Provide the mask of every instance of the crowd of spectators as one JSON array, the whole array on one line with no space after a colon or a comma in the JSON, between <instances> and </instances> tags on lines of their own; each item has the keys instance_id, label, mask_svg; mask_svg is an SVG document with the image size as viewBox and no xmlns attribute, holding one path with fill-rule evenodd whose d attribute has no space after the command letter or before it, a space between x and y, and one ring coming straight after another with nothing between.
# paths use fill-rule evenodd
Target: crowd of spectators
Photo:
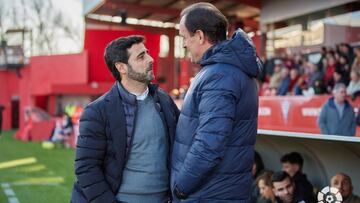
<instances>
[{"instance_id":1,"label":"crowd of spectators","mask_svg":"<svg viewBox=\"0 0 360 203\"><path fill-rule=\"evenodd\" d=\"M266 169L260 156L256 151L254 160L253 171L254 182L251 195L251 203L312 203L321 202L318 198L317 192L323 188L314 188L312 184L302 170L304 162L303 158L299 152L293 152L283 155L281 158L282 170L275 172ZM351 177L343 173L336 173L329 181L329 186L338 189L342 199L335 200L330 202L356 203L360 203L360 197L359 197L353 193L353 186ZM327 202L329 201L322 201Z\"/></svg>"},{"instance_id":2,"label":"crowd of spectators","mask_svg":"<svg viewBox=\"0 0 360 203\"><path fill-rule=\"evenodd\" d=\"M342 83L346 85L348 95L355 97L360 91L360 48L352 48L349 44L341 43L334 48L332 47L322 47L321 52L321 56L317 62L313 60L309 60L309 55L297 53L298 54L284 53L279 57L272 58L264 61L264 70L259 79L260 80L261 88L260 95L270 96L271 95L299 95L308 96L326 94L331 94L333 87L338 83Z\"/></svg>"}]
</instances>

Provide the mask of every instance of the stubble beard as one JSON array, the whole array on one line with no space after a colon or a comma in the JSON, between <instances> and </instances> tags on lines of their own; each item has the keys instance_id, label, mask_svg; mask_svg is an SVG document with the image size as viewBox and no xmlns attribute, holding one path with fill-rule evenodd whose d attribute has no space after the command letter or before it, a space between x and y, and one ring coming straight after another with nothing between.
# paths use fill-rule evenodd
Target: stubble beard
<instances>
[{"instance_id":1,"label":"stubble beard","mask_svg":"<svg viewBox=\"0 0 360 203\"><path fill-rule=\"evenodd\" d=\"M127 64L128 70L128 77L133 80L143 83L148 84L154 79L154 76L152 72L153 70L153 65L151 64L147 66L145 72L143 73L137 72L133 69L131 65Z\"/></svg>"}]
</instances>

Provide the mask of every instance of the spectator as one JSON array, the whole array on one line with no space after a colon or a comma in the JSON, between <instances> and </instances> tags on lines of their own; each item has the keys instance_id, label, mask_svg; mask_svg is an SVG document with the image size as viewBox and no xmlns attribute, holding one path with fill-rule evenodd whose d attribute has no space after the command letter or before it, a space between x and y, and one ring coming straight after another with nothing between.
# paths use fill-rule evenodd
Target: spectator
<instances>
[{"instance_id":1,"label":"spectator","mask_svg":"<svg viewBox=\"0 0 360 203\"><path fill-rule=\"evenodd\" d=\"M282 63L280 59L279 59L275 61L275 65L273 74L270 79L269 85L270 89L278 89L279 86L281 81L281 73L280 73L283 66L282 67Z\"/></svg>"},{"instance_id":2,"label":"spectator","mask_svg":"<svg viewBox=\"0 0 360 203\"><path fill-rule=\"evenodd\" d=\"M281 78L277 93L277 95L286 95L289 89L290 82L289 69L285 67L284 66L281 70L280 76Z\"/></svg>"},{"instance_id":3,"label":"spectator","mask_svg":"<svg viewBox=\"0 0 360 203\"><path fill-rule=\"evenodd\" d=\"M340 60L341 53L337 52L335 52L334 55L335 61L337 62L341 61Z\"/></svg>"},{"instance_id":4,"label":"spectator","mask_svg":"<svg viewBox=\"0 0 360 203\"><path fill-rule=\"evenodd\" d=\"M328 61L326 57L325 57L321 59L321 62L322 66L321 67L323 68L319 69L321 68L317 69L320 70L323 74L326 70L327 65L328 67Z\"/></svg>"},{"instance_id":5,"label":"spectator","mask_svg":"<svg viewBox=\"0 0 360 203\"><path fill-rule=\"evenodd\" d=\"M281 158L282 168L283 171L290 175L294 183L297 190L296 191L300 194L296 194L298 195L309 201L315 201L313 191L313 186L309 181L304 173L302 173L303 163L304 162L302 156L297 152L292 152L287 154L286 154Z\"/></svg>"},{"instance_id":6,"label":"spectator","mask_svg":"<svg viewBox=\"0 0 360 203\"><path fill-rule=\"evenodd\" d=\"M335 44L335 52L337 53L341 53L341 43L339 44Z\"/></svg>"},{"instance_id":7,"label":"spectator","mask_svg":"<svg viewBox=\"0 0 360 203\"><path fill-rule=\"evenodd\" d=\"M355 48L355 58L352 64L351 69L352 70L356 71L360 73L360 48Z\"/></svg>"},{"instance_id":8,"label":"spectator","mask_svg":"<svg viewBox=\"0 0 360 203\"><path fill-rule=\"evenodd\" d=\"M343 83L346 87L349 83L349 82L348 78L345 77L346 73L342 70L340 68L336 68L333 74L333 82L332 87L335 84L339 83ZM330 88L333 89L333 87Z\"/></svg>"},{"instance_id":9,"label":"spectator","mask_svg":"<svg viewBox=\"0 0 360 203\"><path fill-rule=\"evenodd\" d=\"M296 84L295 85L294 90L294 94L297 95L303 95L304 91L307 91L309 88L310 69L307 62L303 64L300 69L300 73L302 73L299 77Z\"/></svg>"},{"instance_id":10,"label":"spectator","mask_svg":"<svg viewBox=\"0 0 360 203\"><path fill-rule=\"evenodd\" d=\"M325 65L324 67L324 59L326 63L326 56L327 50L327 49L324 45L322 48L321 46L321 57L317 65L318 66L318 70L323 71L325 70L323 70L326 66L326 64Z\"/></svg>"},{"instance_id":11,"label":"spectator","mask_svg":"<svg viewBox=\"0 0 360 203\"><path fill-rule=\"evenodd\" d=\"M260 192L261 197L259 201L257 202L266 203L275 203L275 196L272 184L271 179L273 172L269 171L266 171L256 179L256 181L258 188Z\"/></svg>"},{"instance_id":12,"label":"spectator","mask_svg":"<svg viewBox=\"0 0 360 203\"><path fill-rule=\"evenodd\" d=\"M323 74L319 71L317 66L315 64L308 62L310 63L307 63L309 73L307 85L302 90L302 94L305 96L311 96L315 95L315 88L320 88L320 85L323 85L317 81L321 81L323 77Z\"/></svg>"},{"instance_id":13,"label":"spectator","mask_svg":"<svg viewBox=\"0 0 360 203\"><path fill-rule=\"evenodd\" d=\"M321 71L319 71L317 66L314 64L309 62L307 65L309 70L309 76L308 83L309 87L313 87L315 86L315 82L318 80L322 80L323 79L323 75Z\"/></svg>"},{"instance_id":14,"label":"spectator","mask_svg":"<svg viewBox=\"0 0 360 203\"><path fill-rule=\"evenodd\" d=\"M300 54L296 54L294 57L294 69L295 69L299 70L302 65L304 61L303 56Z\"/></svg>"},{"instance_id":15,"label":"spectator","mask_svg":"<svg viewBox=\"0 0 360 203\"><path fill-rule=\"evenodd\" d=\"M282 172L277 172L272 175L271 181L273 186L273 190L276 197L276 202L281 203L297 203L304 202L309 203L301 196L298 195L301 193L298 193L295 185L293 181L289 175L285 172L281 171Z\"/></svg>"},{"instance_id":16,"label":"spectator","mask_svg":"<svg viewBox=\"0 0 360 203\"><path fill-rule=\"evenodd\" d=\"M319 80L316 80L313 87L314 91L315 96L316 95L320 95L326 93L326 91L322 80L321 79L317 79Z\"/></svg>"},{"instance_id":17,"label":"spectator","mask_svg":"<svg viewBox=\"0 0 360 203\"><path fill-rule=\"evenodd\" d=\"M324 79L325 85L329 88L327 88L329 93L331 91L331 87L333 87L333 75L335 71L337 64L337 63L334 57L332 56L331 56L327 58L328 64L325 71Z\"/></svg>"},{"instance_id":18,"label":"spectator","mask_svg":"<svg viewBox=\"0 0 360 203\"><path fill-rule=\"evenodd\" d=\"M343 55L341 55L339 61L337 68L338 69L339 69L342 74L342 77L346 85L348 85L350 81L350 65L349 65L347 57Z\"/></svg>"},{"instance_id":19,"label":"spectator","mask_svg":"<svg viewBox=\"0 0 360 203\"><path fill-rule=\"evenodd\" d=\"M269 80L269 79L273 73L275 65L274 63L275 59L267 59L263 60L264 62L263 69L259 76L260 81L263 83L268 82Z\"/></svg>"},{"instance_id":20,"label":"spectator","mask_svg":"<svg viewBox=\"0 0 360 203\"><path fill-rule=\"evenodd\" d=\"M294 58L292 54L290 52L286 52L284 57L283 60L284 62L283 63L286 68L291 69L295 67L295 63L293 58Z\"/></svg>"},{"instance_id":21,"label":"spectator","mask_svg":"<svg viewBox=\"0 0 360 203\"><path fill-rule=\"evenodd\" d=\"M330 47L329 48L326 54L326 57L327 61L330 57L334 57L332 58L337 59L335 58L335 54L336 52L332 49L334 48Z\"/></svg>"},{"instance_id":22,"label":"spectator","mask_svg":"<svg viewBox=\"0 0 360 203\"><path fill-rule=\"evenodd\" d=\"M300 77L298 71L299 70L295 68L290 70L290 81L288 89L288 92L292 93L290 94L293 95L295 94L296 83L297 84Z\"/></svg>"},{"instance_id":23,"label":"spectator","mask_svg":"<svg viewBox=\"0 0 360 203\"><path fill-rule=\"evenodd\" d=\"M347 95L349 95L353 97L356 95L354 94L360 91L360 72L356 71L357 70L352 70L350 74L350 78L351 80L349 85L348 86L346 92L347 90Z\"/></svg>"},{"instance_id":24,"label":"spectator","mask_svg":"<svg viewBox=\"0 0 360 203\"><path fill-rule=\"evenodd\" d=\"M269 81L270 77L273 75L276 63L275 65L275 62L279 59L269 59L265 61L264 64L264 70L266 74L266 78L265 81Z\"/></svg>"},{"instance_id":25,"label":"spectator","mask_svg":"<svg viewBox=\"0 0 360 203\"><path fill-rule=\"evenodd\" d=\"M253 179L256 180L264 171L264 164L262 159L260 155L257 151L255 151L254 156L254 161L253 165L252 170ZM255 203L259 201L260 192L258 187L256 181L254 181L251 187L251 198L250 202L253 203Z\"/></svg>"},{"instance_id":26,"label":"spectator","mask_svg":"<svg viewBox=\"0 0 360 203\"><path fill-rule=\"evenodd\" d=\"M354 136L356 128L355 120L355 116L353 108L350 104L346 99L346 87L343 83L339 83L334 86L333 92L333 97L329 98L327 102L322 106L319 117L317 122L322 134L338 135L349 136Z\"/></svg>"},{"instance_id":27,"label":"spectator","mask_svg":"<svg viewBox=\"0 0 360 203\"><path fill-rule=\"evenodd\" d=\"M254 163L252 168L252 172L254 179L255 179L264 172L265 167L262 159L260 155L257 151L255 151L254 156Z\"/></svg>"},{"instance_id":28,"label":"spectator","mask_svg":"<svg viewBox=\"0 0 360 203\"><path fill-rule=\"evenodd\" d=\"M343 55L340 55L339 62L339 68L343 71L345 72L343 73L349 74L350 72L350 66L348 60L349 59L345 56Z\"/></svg>"},{"instance_id":29,"label":"spectator","mask_svg":"<svg viewBox=\"0 0 360 203\"><path fill-rule=\"evenodd\" d=\"M354 194L353 193L353 187L351 179L349 176L343 173L337 173L336 175L331 178L331 187L335 187L335 188L339 189L340 194L341 194L343 199L342 203L360 203L360 197Z\"/></svg>"},{"instance_id":30,"label":"spectator","mask_svg":"<svg viewBox=\"0 0 360 203\"><path fill-rule=\"evenodd\" d=\"M270 83L266 83L261 84L264 95L284 95L284 91L287 81L282 80L280 72L283 66L290 70L290 78L292 69L297 69L299 77L296 80L290 79L288 90L286 94L310 96L325 94L330 94L334 86L338 81L343 82L346 86L350 81L350 74L352 69L356 69L360 72L360 47L354 50L356 57L354 61L354 54L352 49L347 43L342 43L340 44L336 44L336 50L332 47L322 47L321 52L321 57L316 65L311 63L307 60L304 53L289 54L289 52L283 52L274 58L266 60L279 67L280 70L274 71L272 75L269 72ZM262 80L266 81L263 76ZM312 67L316 66L316 68Z\"/></svg>"},{"instance_id":31,"label":"spectator","mask_svg":"<svg viewBox=\"0 0 360 203\"><path fill-rule=\"evenodd\" d=\"M70 143L68 142L70 137L73 133L73 125L70 115L69 117L66 113L62 116L61 120L58 120L55 125L52 136L51 135L50 141L57 143L60 143L67 148L71 147L70 146Z\"/></svg>"},{"instance_id":32,"label":"spectator","mask_svg":"<svg viewBox=\"0 0 360 203\"><path fill-rule=\"evenodd\" d=\"M340 50L341 54L347 57L349 61L348 60L349 64L350 66L353 63L354 59L354 54L352 49L349 44L345 43L342 43L340 47Z\"/></svg>"}]
</instances>

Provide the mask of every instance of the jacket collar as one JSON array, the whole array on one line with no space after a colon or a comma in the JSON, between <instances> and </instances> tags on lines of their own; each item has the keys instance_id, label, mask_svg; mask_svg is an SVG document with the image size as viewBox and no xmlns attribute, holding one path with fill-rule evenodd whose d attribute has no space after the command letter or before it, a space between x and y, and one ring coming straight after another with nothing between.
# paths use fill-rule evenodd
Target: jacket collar
<instances>
[{"instance_id":1,"label":"jacket collar","mask_svg":"<svg viewBox=\"0 0 360 203\"><path fill-rule=\"evenodd\" d=\"M106 100L112 100L120 98L127 103L132 104L134 104L136 101L136 96L130 93L122 86L120 82L116 81L113 85L106 97ZM149 90L149 94L153 96L155 95L158 88L158 85L156 84L149 84L148 86Z\"/></svg>"},{"instance_id":2,"label":"jacket collar","mask_svg":"<svg viewBox=\"0 0 360 203\"><path fill-rule=\"evenodd\" d=\"M335 100L334 99L336 98L332 97L331 97L328 102L330 107L335 108L336 108L335 104ZM348 101L346 99L344 103L346 109L347 108L350 106L350 105Z\"/></svg>"},{"instance_id":3,"label":"jacket collar","mask_svg":"<svg viewBox=\"0 0 360 203\"><path fill-rule=\"evenodd\" d=\"M132 104L136 103L136 96L127 91L119 81L116 81L116 85L120 94L121 97L123 101L127 103Z\"/></svg>"}]
</instances>

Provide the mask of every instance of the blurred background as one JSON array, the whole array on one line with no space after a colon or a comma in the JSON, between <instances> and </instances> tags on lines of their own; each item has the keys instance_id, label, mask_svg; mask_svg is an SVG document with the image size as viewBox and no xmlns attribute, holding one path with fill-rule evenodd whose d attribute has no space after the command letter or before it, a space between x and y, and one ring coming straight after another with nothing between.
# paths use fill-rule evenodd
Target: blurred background
<instances>
[{"instance_id":1,"label":"blurred background","mask_svg":"<svg viewBox=\"0 0 360 203\"><path fill-rule=\"evenodd\" d=\"M106 92L115 81L103 61L104 47L112 40L122 36L138 34L146 36L146 45L155 61L154 70L157 83L172 96L180 108L192 79L200 69L198 65L192 64L178 34L178 23L181 10L191 4L200 1L190 0L0 0L0 109L2 128L0 143L0 202L68 202L74 177L73 172L74 151L78 129L78 121L85 106ZM347 98L357 115L360 91L360 2L355 0L210 0L216 7L225 14L229 21L229 38L237 28L243 29L253 41L258 55L264 63L264 69L258 79L260 100L259 107L259 128L256 148L268 169L281 170L280 158L288 152L297 151L304 157L304 170L314 186L315 192L330 184L331 176L340 171L352 176L355 193L360 194L360 146L360 128L352 138L336 135L322 135L316 122L322 106L331 96L334 85L340 82L347 86Z\"/></svg>"}]
</instances>

